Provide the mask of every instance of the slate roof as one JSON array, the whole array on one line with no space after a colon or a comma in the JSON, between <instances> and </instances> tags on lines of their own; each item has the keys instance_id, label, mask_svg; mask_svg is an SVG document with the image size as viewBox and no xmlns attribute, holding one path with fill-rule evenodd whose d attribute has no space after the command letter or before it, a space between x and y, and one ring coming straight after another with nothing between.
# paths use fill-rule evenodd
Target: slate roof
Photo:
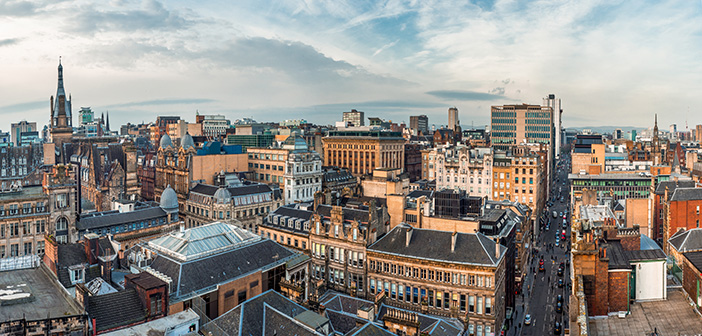
<instances>
[{"instance_id":1,"label":"slate roof","mask_svg":"<svg viewBox=\"0 0 702 336\"><path fill-rule=\"evenodd\" d=\"M294 256L294 253L273 241L265 239L231 250L186 262L182 262L159 253L153 261L150 267L172 278L174 291L170 294L176 298L185 298L189 295L204 290L214 290L218 284L229 282L241 276L259 269L267 269L286 262L286 258Z\"/></svg>"},{"instance_id":2,"label":"slate roof","mask_svg":"<svg viewBox=\"0 0 702 336\"><path fill-rule=\"evenodd\" d=\"M231 335L263 335L263 326L265 321L266 329L275 326L274 322L281 322L281 316L274 315L284 315L289 317L293 317L307 310L306 308L286 298L281 294L273 290L269 290L263 293L249 299L203 326L203 330L216 330L225 332ZM266 307L275 309L273 320L270 323L266 320L269 316L269 311ZM287 333L277 333L280 335L291 335Z\"/></svg>"},{"instance_id":3,"label":"slate roof","mask_svg":"<svg viewBox=\"0 0 702 336\"><path fill-rule=\"evenodd\" d=\"M455 251L451 251L453 232L413 228L406 225L398 225L368 248L369 251L399 255L407 257L434 260L446 262L496 266L506 253L507 247L500 246L500 258L495 257L495 242L481 233L457 233ZM412 232L409 244L406 243L407 233L411 228Z\"/></svg>"},{"instance_id":4,"label":"slate roof","mask_svg":"<svg viewBox=\"0 0 702 336\"><path fill-rule=\"evenodd\" d=\"M144 307L142 305L136 290L132 288L123 291L96 296L89 297L88 312L90 318L96 320L97 331L102 331L135 323L146 320L146 315Z\"/></svg>"},{"instance_id":5,"label":"slate roof","mask_svg":"<svg viewBox=\"0 0 702 336\"><path fill-rule=\"evenodd\" d=\"M82 243L76 243L72 244L58 244L57 262L57 266L62 267L66 267L70 266L79 265L83 263L87 263L87 257L85 251L85 245Z\"/></svg>"},{"instance_id":6,"label":"slate roof","mask_svg":"<svg viewBox=\"0 0 702 336\"><path fill-rule=\"evenodd\" d=\"M139 209L139 208L129 212L110 211L99 213L92 213L81 215L80 219L76 224L77 230L91 230L114 226L124 224L143 221L149 221L155 219L167 217L167 213L161 208L157 206L150 206L148 207Z\"/></svg>"},{"instance_id":7,"label":"slate roof","mask_svg":"<svg viewBox=\"0 0 702 336\"><path fill-rule=\"evenodd\" d=\"M432 199L433 197L434 191L428 190L414 190L407 195L408 198L418 198L422 196L426 196L428 199Z\"/></svg>"},{"instance_id":8,"label":"slate roof","mask_svg":"<svg viewBox=\"0 0 702 336\"><path fill-rule=\"evenodd\" d=\"M670 200L673 201L679 201L698 200L702 200L702 188L677 188L673 193Z\"/></svg>"},{"instance_id":9,"label":"slate roof","mask_svg":"<svg viewBox=\"0 0 702 336\"><path fill-rule=\"evenodd\" d=\"M262 193L272 192L274 190L266 184L257 183L257 184L246 185L230 187L227 187L227 189L233 197L247 195ZM220 188L212 185L202 184L198 184L189 191L201 194L210 196L214 196L215 192Z\"/></svg>"},{"instance_id":10,"label":"slate roof","mask_svg":"<svg viewBox=\"0 0 702 336\"><path fill-rule=\"evenodd\" d=\"M309 327L272 307L264 303L264 308L263 329L260 335L286 335L305 336L309 335L320 336L324 336Z\"/></svg>"},{"instance_id":11,"label":"slate roof","mask_svg":"<svg viewBox=\"0 0 702 336\"><path fill-rule=\"evenodd\" d=\"M368 210L356 209L345 207L343 209L343 214L344 220L352 221L356 220L362 223L368 223L370 218ZM330 217L331 215L332 206L326 205L319 205L317 208L317 213L322 216L326 217Z\"/></svg>"},{"instance_id":12,"label":"slate roof","mask_svg":"<svg viewBox=\"0 0 702 336\"><path fill-rule=\"evenodd\" d=\"M669 195L673 193L675 189L680 188L691 188L695 187L695 182L691 180L679 180L677 181L667 181L659 182L656 187L654 193L658 195L664 195L666 186L669 190Z\"/></svg>"},{"instance_id":13,"label":"slate roof","mask_svg":"<svg viewBox=\"0 0 702 336\"><path fill-rule=\"evenodd\" d=\"M366 324L358 327L349 332L346 336L384 336L395 335L375 324L369 322Z\"/></svg>"},{"instance_id":14,"label":"slate roof","mask_svg":"<svg viewBox=\"0 0 702 336\"><path fill-rule=\"evenodd\" d=\"M702 271L702 251L697 251L695 252L688 252L683 254L692 264L692 265L696 267L698 271Z\"/></svg>"},{"instance_id":15,"label":"slate roof","mask_svg":"<svg viewBox=\"0 0 702 336\"><path fill-rule=\"evenodd\" d=\"M688 230L684 231L680 231L673 235L668 241L677 251L682 252L689 252L702 250L702 228L695 228Z\"/></svg>"},{"instance_id":16,"label":"slate roof","mask_svg":"<svg viewBox=\"0 0 702 336\"><path fill-rule=\"evenodd\" d=\"M345 334L354 329L359 323L364 324L368 322L368 321L352 315L339 312L332 310L327 309L325 312L326 317L328 318L332 329L338 333Z\"/></svg>"},{"instance_id":17,"label":"slate roof","mask_svg":"<svg viewBox=\"0 0 702 336\"><path fill-rule=\"evenodd\" d=\"M608 269L612 270L615 269L625 269L630 270L631 266L623 248L619 241L613 241L608 243L607 250L607 256L609 259L608 265Z\"/></svg>"},{"instance_id":18,"label":"slate roof","mask_svg":"<svg viewBox=\"0 0 702 336\"><path fill-rule=\"evenodd\" d=\"M635 261L665 260L666 256L661 249L655 249L653 250L646 250L624 251L625 255L630 262Z\"/></svg>"}]
</instances>

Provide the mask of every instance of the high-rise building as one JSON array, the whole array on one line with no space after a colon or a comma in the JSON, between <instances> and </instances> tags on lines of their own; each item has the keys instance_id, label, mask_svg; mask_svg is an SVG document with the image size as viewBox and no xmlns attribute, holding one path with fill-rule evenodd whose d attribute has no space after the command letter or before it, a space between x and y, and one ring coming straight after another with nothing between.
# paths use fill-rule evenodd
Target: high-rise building
<instances>
[{"instance_id":1,"label":"high-rise building","mask_svg":"<svg viewBox=\"0 0 702 336\"><path fill-rule=\"evenodd\" d=\"M25 120L22 120L17 123L11 123L11 141L14 146L22 146L22 132L27 134L38 131L36 122L29 122Z\"/></svg>"},{"instance_id":2,"label":"high-rise building","mask_svg":"<svg viewBox=\"0 0 702 336\"><path fill-rule=\"evenodd\" d=\"M357 127L366 125L365 124L365 113L361 111L358 111L354 109L353 109L349 112L343 112L343 117L342 121L351 123L351 125Z\"/></svg>"},{"instance_id":3,"label":"high-rise building","mask_svg":"<svg viewBox=\"0 0 702 336\"><path fill-rule=\"evenodd\" d=\"M669 127L670 134L669 137L670 140L677 140L677 124L671 124Z\"/></svg>"},{"instance_id":4,"label":"high-rise building","mask_svg":"<svg viewBox=\"0 0 702 336\"><path fill-rule=\"evenodd\" d=\"M618 139L622 139L623 135L623 133L622 129L618 128L614 130L613 135L613 139L617 140Z\"/></svg>"},{"instance_id":5,"label":"high-rise building","mask_svg":"<svg viewBox=\"0 0 702 336\"><path fill-rule=\"evenodd\" d=\"M452 107L448 109L448 126L447 128L456 132L457 128L461 127L460 126L460 122L458 113L458 109L456 107Z\"/></svg>"},{"instance_id":6,"label":"high-rise building","mask_svg":"<svg viewBox=\"0 0 702 336\"><path fill-rule=\"evenodd\" d=\"M200 115L198 112L196 115L196 123L201 125L202 131L202 135L209 137L217 137L225 135L228 128L230 128L231 122L223 115Z\"/></svg>"},{"instance_id":7,"label":"high-rise building","mask_svg":"<svg viewBox=\"0 0 702 336\"><path fill-rule=\"evenodd\" d=\"M699 142L702 141L702 125L696 125L695 132L695 140Z\"/></svg>"},{"instance_id":8,"label":"high-rise building","mask_svg":"<svg viewBox=\"0 0 702 336\"><path fill-rule=\"evenodd\" d=\"M80 124L81 126L95 122L94 121L94 113L91 109L90 107L81 107L81 109L79 113L80 115Z\"/></svg>"},{"instance_id":9,"label":"high-rise building","mask_svg":"<svg viewBox=\"0 0 702 336\"><path fill-rule=\"evenodd\" d=\"M421 132L423 135L427 135L429 130L428 125L428 117L425 115L420 115L418 116L410 116L410 129L418 134Z\"/></svg>"},{"instance_id":10,"label":"high-rise building","mask_svg":"<svg viewBox=\"0 0 702 336\"><path fill-rule=\"evenodd\" d=\"M561 104L561 99L555 97L555 94L550 94L545 98L543 100L543 106L547 106L552 108L553 114L554 141L554 147L556 150L554 154L556 159L560 159L560 149L563 143L562 138L562 133L561 116L563 111Z\"/></svg>"}]
</instances>

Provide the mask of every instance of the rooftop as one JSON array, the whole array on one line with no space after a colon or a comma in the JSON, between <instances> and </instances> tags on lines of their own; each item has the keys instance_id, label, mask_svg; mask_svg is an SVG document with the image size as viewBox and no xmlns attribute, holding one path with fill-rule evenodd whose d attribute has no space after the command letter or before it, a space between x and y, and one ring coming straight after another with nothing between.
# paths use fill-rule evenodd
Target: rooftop
<instances>
[{"instance_id":1,"label":"rooftop","mask_svg":"<svg viewBox=\"0 0 702 336\"><path fill-rule=\"evenodd\" d=\"M368 251L398 255L411 258L417 258L450 263L497 266L506 253L506 247L500 245L498 258L496 254L496 243L481 233L459 233L413 228L406 225L398 225L368 248ZM455 247L452 252L452 234L456 234Z\"/></svg>"},{"instance_id":2,"label":"rooftop","mask_svg":"<svg viewBox=\"0 0 702 336\"><path fill-rule=\"evenodd\" d=\"M12 191L7 190L7 191L0 192L0 202L9 201L17 201L20 199L28 199L32 198L45 197L42 186L30 186L28 187L24 187L18 190Z\"/></svg>"},{"instance_id":3,"label":"rooftop","mask_svg":"<svg viewBox=\"0 0 702 336\"><path fill-rule=\"evenodd\" d=\"M181 326L189 326L193 324L198 325L199 316L191 309L186 310L141 324L127 328L103 334L106 336L128 336L151 335L163 335L165 331Z\"/></svg>"},{"instance_id":4,"label":"rooftop","mask_svg":"<svg viewBox=\"0 0 702 336\"><path fill-rule=\"evenodd\" d=\"M209 224L189 229L182 232L173 232L148 242L148 246L153 248L170 256L182 261L187 261L204 257L210 255L229 250L261 240L261 237L236 226L219 222Z\"/></svg>"},{"instance_id":5,"label":"rooftop","mask_svg":"<svg viewBox=\"0 0 702 336\"><path fill-rule=\"evenodd\" d=\"M681 201L698 200L702 200L702 188L677 188L673 193L670 199L672 201Z\"/></svg>"},{"instance_id":6,"label":"rooftop","mask_svg":"<svg viewBox=\"0 0 702 336\"><path fill-rule=\"evenodd\" d=\"M679 252L683 252L702 251L702 228L694 228L692 229L678 232L673 235L668 241L671 246Z\"/></svg>"},{"instance_id":7,"label":"rooftop","mask_svg":"<svg viewBox=\"0 0 702 336\"><path fill-rule=\"evenodd\" d=\"M77 302L71 298L64 288L50 275L48 270L43 267L38 268L8 271L2 272L0 278L0 301L4 301L3 296L10 291L14 292L16 290L21 292L13 294L30 293L31 297L15 304L9 305L2 304L0 307L0 321L7 321L25 318L28 320L35 320L44 319L48 317L57 317L69 315L81 315L83 311L79 306Z\"/></svg>"},{"instance_id":8,"label":"rooftop","mask_svg":"<svg viewBox=\"0 0 702 336\"><path fill-rule=\"evenodd\" d=\"M588 220L592 222L601 222L609 218L615 218L614 214L608 206L604 205L585 205L581 207L581 219Z\"/></svg>"},{"instance_id":9,"label":"rooftop","mask_svg":"<svg viewBox=\"0 0 702 336\"><path fill-rule=\"evenodd\" d=\"M568 174L568 179L571 180L627 180L640 180L651 181L651 176L646 174L638 173L606 173L602 173L598 175L582 174L584 175L576 174Z\"/></svg>"}]
</instances>

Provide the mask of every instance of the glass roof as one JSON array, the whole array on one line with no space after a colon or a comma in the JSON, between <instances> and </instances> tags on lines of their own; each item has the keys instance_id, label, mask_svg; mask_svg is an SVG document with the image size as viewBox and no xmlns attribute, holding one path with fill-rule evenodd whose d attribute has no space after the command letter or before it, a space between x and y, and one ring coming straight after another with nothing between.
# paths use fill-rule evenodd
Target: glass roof
<instances>
[{"instance_id":1,"label":"glass roof","mask_svg":"<svg viewBox=\"0 0 702 336\"><path fill-rule=\"evenodd\" d=\"M215 222L202 226L189 229L182 232L173 232L153 240L148 243L150 247L182 261L187 261L233 249L253 242L260 241L260 237L246 230L233 225L220 222Z\"/></svg>"}]
</instances>

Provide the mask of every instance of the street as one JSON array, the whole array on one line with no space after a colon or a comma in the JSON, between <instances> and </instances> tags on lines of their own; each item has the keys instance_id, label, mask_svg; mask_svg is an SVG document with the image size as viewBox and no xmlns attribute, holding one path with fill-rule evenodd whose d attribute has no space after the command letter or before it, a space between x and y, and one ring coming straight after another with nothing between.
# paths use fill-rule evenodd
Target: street
<instances>
[{"instance_id":1,"label":"street","mask_svg":"<svg viewBox=\"0 0 702 336\"><path fill-rule=\"evenodd\" d=\"M569 158L567 154L563 154L557 166L550 199L553 203L553 207L546 207L546 216L548 225L542 225L537 237L536 250L531 259L528 274L522 287L522 295L517 296L514 323L507 335L548 335L563 334L563 329L567 328L567 322L570 278L569 269L566 265L570 236L570 211L567 216L567 225L565 229L565 240L560 240L557 248L555 244L558 236L562 239L563 225L563 215L568 208L569 200L569 187L567 181L569 169L567 162ZM557 312L557 298L560 294L563 300L561 312ZM561 323L561 333L555 333L555 322ZM526 314L531 315L531 325L524 324ZM557 275L560 263L564 264L562 276ZM541 258L543 261L543 271L539 271ZM563 287L557 286L560 278L563 282ZM555 219L553 215L554 211L558 212Z\"/></svg>"}]
</instances>

